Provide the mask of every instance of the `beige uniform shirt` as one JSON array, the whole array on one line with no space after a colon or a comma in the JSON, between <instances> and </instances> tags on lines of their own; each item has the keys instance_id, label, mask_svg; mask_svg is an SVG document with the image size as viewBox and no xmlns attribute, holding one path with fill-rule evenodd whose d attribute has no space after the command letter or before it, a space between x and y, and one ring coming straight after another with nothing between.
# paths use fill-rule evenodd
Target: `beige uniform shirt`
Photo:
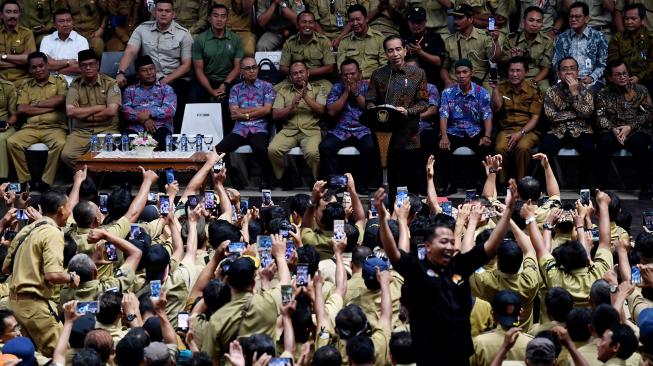
<instances>
[{"instance_id":1,"label":"beige uniform shirt","mask_svg":"<svg viewBox=\"0 0 653 366\"><path fill-rule=\"evenodd\" d=\"M590 12L590 20L588 25L591 27L595 27L602 31L604 27L608 29L612 26L613 18L612 13L606 10L603 5L603 0L577 0L584 3L585 3L589 6Z\"/></svg>"},{"instance_id":2,"label":"beige uniform shirt","mask_svg":"<svg viewBox=\"0 0 653 366\"><path fill-rule=\"evenodd\" d=\"M314 33L312 38L308 43L304 43L298 34L293 35L284 43L279 65L290 66L295 61L299 61L303 60L309 68L317 68L322 66L335 64L335 58L331 49L331 41L325 36L318 33Z\"/></svg>"},{"instance_id":3,"label":"beige uniform shirt","mask_svg":"<svg viewBox=\"0 0 653 366\"><path fill-rule=\"evenodd\" d=\"M18 26L11 31L7 31L5 27L0 27L0 53L11 55L26 54L36 51L36 46L34 37L32 31L22 26ZM0 70L0 75L2 78L12 82L25 79L29 77L27 69L27 65L22 65L14 67Z\"/></svg>"},{"instance_id":4,"label":"beige uniform shirt","mask_svg":"<svg viewBox=\"0 0 653 366\"><path fill-rule=\"evenodd\" d=\"M623 15L626 4L631 4L637 3L642 4L646 7L645 25L648 31L653 31L653 3L649 0L616 0L615 10L620 11Z\"/></svg>"},{"instance_id":5,"label":"beige uniform shirt","mask_svg":"<svg viewBox=\"0 0 653 366\"><path fill-rule=\"evenodd\" d=\"M120 89L115 80L103 74L98 74L97 80L92 84L87 83L82 77L76 78L70 85L66 99L66 105L76 105L80 107L87 107L100 105L107 106L113 104L121 106L121 94ZM103 121L95 121L89 122L84 120L74 119L73 124L73 129L93 130L91 131L111 129L117 132L119 129L119 124L118 115Z\"/></svg>"},{"instance_id":6,"label":"beige uniform shirt","mask_svg":"<svg viewBox=\"0 0 653 366\"><path fill-rule=\"evenodd\" d=\"M462 58L466 58L470 60L473 66L473 76L483 81L489 72L489 65L487 61L492 54L494 45L491 37L482 30L475 28L474 27L468 38L465 38L458 32L452 34L444 40L447 55L443 66L449 70L449 78L456 81L455 70L455 63Z\"/></svg>"},{"instance_id":7,"label":"beige uniform shirt","mask_svg":"<svg viewBox=\"0 0 653 366\"><path fill-rule=\"evenodd\" d=\"M354 304L359 305L366 315L369 322L374 326L378 324L378 320L381 312L381 290L371 290L366 287L361 276L359 277L361 282L363 282L363 288L358 288L356 292L359 294L355 295L347 292L345 305ZM399 317L399 311L401 306L400 302L401 298L401 288L404 282L403 276L392 270L392 275L393 281L390 285L393 315L392 316L392 323L393 327L400 324Z\"/></svg>"},{"instance_id":8,"label":"beige uniform shirt","mask_svg":"<svg viewBox=\"0 0 653 366\"><path fill-rule=\"evenodd\" d=\"M387 64L387 60L383 45L384 36L379 31L369 28L366 34L361 37L356 36L354 32L350 32L340 43L338 48L337 65L339 65L347 58L353 58L358 62L363 74L363 79L369 79L375 70Z\"/></svg>"},{"instance_id":9,"label":"beige uniform shirt","mask_svg":"<svg viewBox=\"0 0 653 366\"><path fill-rule=\"evenodd\" d=\"M12 115L16 114L17 102L17 92L14 84L6 80L0 79L0 120L6 120Z\"/></svg>"},{"instance_id":10,"label":"beige uniform shirt","mask_svg":"<svg viewBox=\"0 0 653 366\"><path fill-rule=\"evenodd\" d=\"M99 295L110 289L116 288L119 293L127 293L135 279L135 274L129 266L123 264L119 269L114 276L100 278L82 283L76 288L71 288L67 285L64 286L61 291L59 304L62 305L71 300L86 301L93 301L97 300Z\"/></svg>"},{"instance_id":11,"label":"beige uniform shirt","mask_svg":"<svg viewBox=\"0 0 653 366\"><path fill-rule=\"evenodd\" d=\"M489 366L503 344L506 332L501 326L493 330L477 336L473 338L475 354L470 357L470 366ZM534 338L526 333L519 333L517 337L514 345L506 355L505 360L509 360L517 361L525 359L525 353L527 344Z\"/></svg>"},{"instance_id":12,"label":"beige uniform shirt","mask_svg":"<svg viewBox=\"0 0 653 366\"><path fill-rule=\"evenodd\" d=\"M305 135L312 136L320 133L320 128L318 124L321 117L314 113L305 100L301 99L294 111L288 118L288 122L279 133L289 137L293 136L300 132L304 133ZM288 83L278 90L273 104L273 109L281 109L291 105L294 97L300 94L300 91L296 90L292 84ZM331 86L329 82L321 83L319 87L313 85L309 82L307 88L307 95L318 103L324 105L326 104L326 98Z\"/></svg>"},{"instance_id":13,"label":"beige uniform shirt","mask_svg":"<svg viewBox=\"0 0 653 366\"><path fill-rule=\"evenodd\" d=\"M324 31L329 39L333 39L341 33L345 25L348 21L348 17L347 10L350 5L359 4L369 10L370 9L368 0L336 0L332 1L318 0L306 0L305 2L314 14L316 20Z\"/></svg>"},{"instance_id":14,"label":"beige uniform shirt","mask_svg":"<svg viewBox=\"0 0 653 366\"><path fill-rule=\"evenodd\" d=\"M18 96L17 104L29 105L39 101L43 101L55 96L66 96L68 87L65 79L61 76L50 75L48 79L44 82L39 84L32 78L28 79L20 90ZM58 110L26 118L26 125L30 127L41 128L62 128L67 129L67 121L63 105L57 109Z\"/></svg>"},{"instance_id":15,"label":"beige uniform shirt","mask_svg":"<svg viewBox=\"0 0 653 366\"><path fill-rule=\"evenodd\" d=\"M442 5L439 1L427 0L414 0L409 2L410 6L407 8L414 7L422 7L426 10L427 18L427 22L426 26L432 28L436 28L437 32L442 35L444 34L449 35L448 27L447 8Z\"/></svg>"}]
</instances>

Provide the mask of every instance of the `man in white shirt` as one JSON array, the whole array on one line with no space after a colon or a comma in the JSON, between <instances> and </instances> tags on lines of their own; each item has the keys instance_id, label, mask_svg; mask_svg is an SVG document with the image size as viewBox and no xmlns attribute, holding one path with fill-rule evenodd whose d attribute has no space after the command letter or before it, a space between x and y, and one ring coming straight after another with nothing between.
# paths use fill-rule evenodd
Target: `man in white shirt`
<instances>
[{"instance_id":1,"label":"man in white shirt","mask_svg":"<svg viewBox=\"0 0 653 366\"><path fill-rule=\"evenodd\" d=\"M56 73L63 74L69 86L74 78L80 75L80 69L77 60L78 53L83 50L89 49L88 40L73 30L73 20L72 15L68 9L59 9L54 14L54 24L57 31L44 37L40 46L40 51L48 56L48 61L47 66L51 73Z\"/></svg>"}]
</instances>

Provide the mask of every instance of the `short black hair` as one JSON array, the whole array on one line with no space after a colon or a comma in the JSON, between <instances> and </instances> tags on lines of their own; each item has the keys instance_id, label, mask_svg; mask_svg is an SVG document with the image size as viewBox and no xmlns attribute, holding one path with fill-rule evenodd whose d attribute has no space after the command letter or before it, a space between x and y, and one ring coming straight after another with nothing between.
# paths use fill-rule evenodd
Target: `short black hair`
<instances>
[{"instance_id":1,"label":"short black hair","mask_svg":"<svg viewBox=\"0 0 653 366\"><path fill-rule=\"evenodd\" d=\"M296 15L298 16L296 18L298 24L302 15L308 15L312 16L313 20L317 19L316 18L314 13L308 10L305 10Z\"/></svg>"},{"instance_id":2,"label":"short black hair","mask_svg":"<svg viewBox=\"0 0 653 366\"><path fill-rule=\"evenodd\" d=\"M139 366L142 361L144 357L144 346L142 342L138 338L131 336L126 336L120 340L116 346L115 362L119 366Z\"/></svg>"},{"instance_id":3,"label":"short black hair","mask_svg":"<svg viewBox=\"0 0 653 366\"><path fill-rule=\"evenodd\" d=\"M308 70L308 67L306 61L302 60L295 60L291 62L289 66L289 70L296 64L301 64L305 67L304 68Z\"/></svg>"},{"instance_id":4,"label":"short black hair","mask_svg":"<svg viewBox=\"0 0 653 366\"><path fill-rule=\"evenodd\" d=\"M211 15L215 9L224 9L226 12L228 16L229 14L229 10L225 5L218 3L213 3L211 6L208 14Z\"/></svg>"},{"instance_id":5,"label":"short black hair","mask_svg":"<svg viewBox=\"0 0 653 366\"><path fill-rule=\"evenodd\" d=\"M539 198L541 194L541 185L538 179L531 176L526 176L517 181L517 189L519 196L522 200L526 201L530 199L535 204Z\"/></svg>"},{"instance_id":6,"label":"short black hair","mask_svg":"<svg viewBox=\"0 0 653 366\"><path fill-rule=\"evenodd\" d=\"M397 364L412 364L416 362L415 352L412 343L412 338L410 333L405 331L398 332L392 333L389 343L389 349L393 359Z\"/></svg>"},{"instance_id":7,"label":"short black hair","mask_svg":"<svg viewBox=\"0 0 653 366\"><path fill-rule=\"evenodd\" d=\"M159 4L166 3L170 4L174 6L174 0L155 0L155 4L157 5Z\"/></svg>"},{"instance_id":8,"label":"short black hair","mask_svg":"<svg viewBox=\"0 0 653 366\"><path fill-rule=\"evenodd\" d=\"M611 222L615 221L621 211L621 201L617 194L612 191L605 191L605 193L609 196L611 200L608 206L608 214Z\"/></svg>"},{"instance_id":9,"label":"short black hair","mask_svg":"<svg viewBox=\"0 0 653 366\"><path fill-rule=\"evenodd\" d=\"M64 193L54 190L50 190L41 195L40 204L43 215L52 215L56 214L59 208L65 204L68 198Z\"/></svg>"},{"instance_id":10,"label":"short black hair","mask_svg":"<svg viewBox=\"0 0 653 366\"><path fill-rule=\"evenodd\" d=\"M345 211L342 205L336 202L332 202L327 204L325 208L322 211L321 224L324 230L332 231L334 227L334 220L345 220Z\"/></svg>"},{"instance_id":11,"label":"short black hair","mask_svg":"<svg viewBox=\"0 0 653 366\"><path fill-rule=\"evenodd\" d=\"M366 8L363 5L359 4L353 4L347 8L347 10L348 18L352 13L357 12L361 12L364 17L367 18L368 13Z\"/></svg>"},{"instance_id":12,"label":"short black hair","mask_svg":"<svg viewBox=\"0 0 653 366\"><path fill-rule=\"evenodd\" d=\"M545 297L545 303L547 312L553 320L563 323L566 319L574 304L572 295L565 289L561 287L551 287L548 291Z\"/></svg>"},{"instance_id":13,"label":"short black hair","mask_svg":"<svg viewBox=\"0 0 653 366\"><path fill-rule=\"evenodd\" d=\"M450 226L443 223L435 222L427 228L427 230L425 240L429 242L430 242L436 237L436 233L437 229L441 228L445 228L453 231Z\"/></svg>"},{"instance_id":14,"label":"short black hair","mask_svg":"<svg viewBox=\"0 0 653 366\"><path fill-rule=\"evenodd\" d=\"M103 360L101 359L99 354L93 349L88 348L84 348L78 351L73 355L72 362L72 366L100 366L104 364Z\"/></svg>"},{"instance_id":15,"label":"short black hair","mask_svg":"<svg viewBox=\"0 0 653 366\"><path fill-rule=\"evenodd\" d=\"M48 62L47 56L42 52L38 51L36 51L29 54L27 60L28 65L30 64L32 60L42 58L45 64L49 63Z\"/></svg>"},{"instance_id":16,"label":"short black hair","mask_svg":"<svg viewBox=\"0 0 653 366\"><path fill-rule=\"evenodd\" d=\"M509 59L508 64L508 68L513 64L521 63L527 73L529 69L529 63L527 58L523 56L514 56Z\"/></svg>"},{"instance_id":17,"label":"short black hair","mask_svg":"<svg viewBox=\"0 0 653 366\"><path fill-rule=\"evenodd\" d=\"M75 206L72 211L73 217L79 228L91 228L92 223L96 217L96 211L95 206L92 202L88 201L79 201Z\"/></svg>"},{"instance_id":18,"label":"short black hair","mask_svg":"<svg viewBox=\"0 0 653 366\"><path fill-rule=\"evenodd\" d=\"M230 287L223 281L217 279L213 279L209 281L202 291L204 301L207 307L207 314L209 317L227 303L231 301L231 294Z\"/></svg>"},{"instance_id":19,"label":"short black hair","mask_svg":"<svg viewBox=\"0 0 653 366\"><path fill-rule=\"evenodd\" d=\"M346 59L342 61L340 65L340 69L342 69L342 67L347 65L354 64L359 71L360 69L360 67L359 62L352 58L344 58Z\"/></svg>"},{"instance_id":20,"label":"short black hair","mask_svg":"<svg viewBox=\"0 0 653 366\"><path fill-rule=\"evenodd\" d=\"M276 350L274 342L269 335L265 334L255 334L244 339L240 342L243 350L243 354L245 357L245 364L250 366L255 352L259 358L264 354L267 354L273 357L276 355Z\"/></svg>"},{"instance_id":21,"label":"short black hair","mask_svg":"<svg viewBox=\"0 0 653 366\"><path fill-rule=\"evenodd\" d=\"M576 66L577 69L579 65L577 60L574 57L570 56L566 56L559 60L556 66L556 70L559 71L561 70L561 66L564 61L569 60L573 60Z\"/></svg>"},{"instance_id":22,"label":"short black hair","mask_svg":"<svg viewBox=\"0 0 653 366\"><path fill-rule=\"evenodd\" d=\"M96 316L97 321L104 325L108 325L112 324L119 318L121 314L122 303L123 294L119 292L105 292L101 294L98 300L99 302L99 310Z\"/></svg>"},{"instance_id":23,"label":"short black hair","mask_svg":"<svg viewBox=\"0 0 653 366\"><path fill-rule=\"evenodd\" d=\"M359 247L355 247L352 251L352 255L351 264L361 268L363 267L363 264L367 257L372 254L372 250L369 247L365 246L357 246Z\"/></svg>"},{"instance_id":24,"label":"short black hair","mask_svg":"<svg viewBox=\"0 0 653 366\"><path fill-rule=\"evenodd\" d=\"M637 9L640 19L644 19L646 16L647 9L646 8L643 4L639 3L630 3L624 7L624 9L623 14L625 18L625 12L635 9Z\"/></svg>"},{"instance_id":25,"label":"short black hair","mask_svg":"<svg viewBox=\"0 0 653 366\"><path fill-rule=\"evenodd\" d=\"M578 240L567 240L567 241L555 248L551 253L554 258L559 269L569 273L574 270L590 266L587 252L584 246Z\"/></svg>"},{"instance_id":26,"label":"short black hair","mask_svg":"<svg viewBox=\"0 0 653 366\"><path fill-rule=\"evenodd\" d=\"M341 366L342 362L342 358L339 351L335 347L331 345L327 345L321 347L315 351L311 365L312 366Z\"/></svg>"},{"instance_id":27,"label":"short black hair","mask_svg":"<svg viewBox=\"0 0 653 366\"><path fill-rule=\"evenodd\" d=\"M582 12L584 16L588 16L590 15L590 11L589 6L585 3L580 1L576 1L569 6L569 14L570 14L572 9L577 8L582 8Z\"/></svg>"},{"instance_id":28,"label":"short black hair","mask_svg":"<svg viewBox=\"0 0 653 366\"><path fill-rule=\"evenodd\" d=\"M346 351L347 355L350 361L357 364L373 364L375 361L375 352L374 345L372 341L369 337L363 336L355 336L347 340Z\"/></svg>"},{"instance_id":29,"label":"short black hair","mask_svg":"<svg viewBox=\"0 0 653 366\"><path fill-rule=\"evenodd\" d=\"M18 6L20 12L22 10L20 5L17 0L5 0L4 2L3 0L1 7L0 6L1 11L4 11L6 5L14 5Z\"/></svg>"},{"instance_id":30,"label":"short black hair","mask_svg":"<svg viewBox=\"0 0 653 366\"><path fill-rule=\"evenodd\" d=\"M613 328L612 327L620 322L620 316L616 309L615 309L610 305L606 304L602 304L594 308L591 319L591 323L594 330L599 336L603 334L606 330Z\"/></svg>"},{"instance_id":31,"label":"short black hair","mask_svg":"<svg viewBox=\"0 0 653 366\"><path fill-rule=\"evenodd\" d=\"M589 297L592 302L592 306L597 306L601 304L611 304L611 298L610 285L606 280L602 279L597 279L591 286L590 291L590 295Z\"/></svg>"},{"instance_id":32,"label":"short black hair","mask_svg":"<svg viewBox=\"0 0 653 366\"><path fill-rule=\"evenodd\" d=\"M540 13L540 15L544 16L544 11L538 6L528 6L524 11L523 15L523 19L526 19L527 15L532 12L534 11Z\"/></svg>"},{"instance_id":33,"label":"short black hair","mask_svg":"<svg viewBox=\"0 0 653 366\"><path fill-rule=\"evenodd\" d=\"M573 308L568 314L565 323L571 340L575 342L583 342L588 341L591 336L589 326L591 323L591 319L592 311L586 307Z\"/></svg>"},{"instance_id":34,"label":"short black hair","mask_svg":"<svg viewBox=\"0 0 653 366\"><path fill-rule=\"evenodd\" d=\"M59 15L68 14L72 15L71 11L67 8L63 7L56 10L53 14L53 21L57 22L56 21L56 17Z\"/></svg>"},{"instance_id":35,"label":"short black hair","mask_svg":"<svg viewBox=\"0 0 653 366\"><path fill-rule=\"evenodd\" d=\"M0 309L0 335L5 333L6 329L5 319L15 315L14 314L11 310L7 309Z\"/></svg>"},{"instance_id":36,"label":"short black hair","mask_svg":"<svg viewBox=\"0 0 653 366\"><path fill-rule=\"evenodd\" d=\"M523 254L521 249L514 240L503 240L499 247L497 251L497 265L499 270L504 273L509 274L516 274L519 270L523 261ZM518 250L513 250L516 245Z\"/></svg>"},{"instance_id":37,"label":"short black hair","mask_svg":"<svg viewBox=\"0 0 653 366\"><path fill-rule=\"evenodd\" d=\"M338 333L341 339L348 339L362 334L368 329L368 319L361 307L355 304L350 304L343 307L337 314L335 320L335 325Z\"/></svg>"},{"instance_id":38,"label":"short black hair","mask_svg":"<svg viewBox=\"0 0 653 366\"><path fill-rule=\"evenodd\" d=\"M638 254L640 258L640 262L646 262L642 264L649 264L652 259L653 261L653 233L643 232L636 237L635 242L635 249Z\"/></svg>"},{"instance_id":39,"label":"short black hair","mask_svg":"<svg viewBox=\"0 0 653 366\"><path fill-rule=\"evenodd\" d=\"M619 343L619 349L617 352L617 357L624 360L628 359L637 349L638 345L638 340L634 332L630 326L623 324L619 323L610 328L612 332L611 341L611 347Z\"/></svg>"},{"instance_id":40,"label":"short black hair","mask_svg":"<svg viewBox=\"0 0 653 366\"><path fill-rule=\"evenodd\" d=\"M387 51L387 47L386 46L387 42L394 40L400 40L403 48L405 45L405 40L402 38L398 36L393 34L388 36L384 39L383 44L384 51Z\"/></svg>"},{"instance_id":41,"label":"short black hair","mask_svg":"<svg viewBox=\"0 0 653 366\"><path fill-rule=\"evenodd\" d=\"M232 242L240 242L241 234L239 228L232 224L224 220L217 220L211 222L208 227L208 232L209 244L213 249L217 249L222 242L229 240Z\"/></svg>"},{"instance_id":42,"label":"short black hair","mask_svg":"<svg viewBox=\"0 0 653 366\"><path fill-rule=\"evenodd\" d=\"M310 196L307 194L302 193L289 197L286 201L289 210L294 213L297 213L298 215L303 217L304 214L310 205Z\"/></svg>"},{"instance_id":43,"label":"short black hair","mask_svg":"<svg viewBox=\"0 0 653 366\"><path fill-rule=\"evenodd\" d=\"M607 70L609 70L609 74L612 75L613 69L614 69L622 65L625 65L625 62L621 59L617 59L609 62L608 61Z\"/></svg>"},{"instance_id":44,"label":"short black hair","mask_svg":"<svg viewBox=\"0 0 653 366\"><path fill-rule=\"evenodd\" d=\"M298 263L304 263L308 264L308 273L310 276L314 276L318 269L320 260L320 256L319 254L313 245L304 245L304 246L297 248L296 251L298 259Z\"/></svg>"}]
</instances>

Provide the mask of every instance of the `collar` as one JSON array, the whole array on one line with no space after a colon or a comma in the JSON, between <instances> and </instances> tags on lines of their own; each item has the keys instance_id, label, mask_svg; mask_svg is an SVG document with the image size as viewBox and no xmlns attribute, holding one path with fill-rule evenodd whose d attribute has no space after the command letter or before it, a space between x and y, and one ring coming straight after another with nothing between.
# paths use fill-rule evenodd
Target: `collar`
<instances>
[{"instance_id":1,"label":"collar","mask_svg":"<svg viewBox=\"0 0 653 366\"><path fill-rule=\"evenodd\" d=\"M609 366L607 365L621 366L625 366L627 365L626 360L616 357L613 358L608 360L604 365Z\"/></svg>"},{"instance_id":2,"label":"collar","mask_svg":"<svg viewBox=\"0 0 653 366\"><path fill-rule=\"evenodd\" d=\"M315 33L314 31L311 37L307 43L305 43L300 34L298 32L297 35L297 40L302 44L306 44L317 43L317 41L318 43L316 31Z\"/></svg>"},{"instance_id":3,"label":"collar","mask_svg":"<svg viewBox=\"0 0 653 366\"><path fill-rule=\"evenodd\" d=\"M161 86L160 82L158 79L150 88ZM142 85L139 80L139 82L135 85L138 87L142 89L145 89L145 86Z\"/></svg>"},{"instance_id":4,"label":"collar","mask_svg":"<svg viewBox=\"0 0 653 366\"><path fill-rule=\"evenodd\" d=\"M158 26L156 21L152 21L152 26L150 30L151 31L153 32L168 33L174 34L173 30L176 26L177 23L174 19L170 24L170 26L164 31L159 30ZM211 31L210 28L207 30Z\"/></svg>"},{"instance_id":5,"label":"collar","mask_svg":"<svg viewBox=\"0 0 653 366\"><path fill-rule=\"evenodd\" d=\"M479 31L476 27L472 27L472 30L468 38L465 38L461 32L460 31L456 32L458 39L470 39L474 38L475 39L480 38L480 29Z\"/></svg>"},{"instance_id":6,"label":"collar","mask_svg":"<svg viewBox=\"0 0 653 366\"><path fill-rule=\"evenodd\" d=\"M46 216L43 216L42 220L46 221L47 223L52 225L57 228L60 229L56 222L50 217Z\"/></svg>"},{"instance_id":7,"label":"collar","mask_svg":"<svg viewBox=\"0 0 653 366\"><path fill-rule=\"evenodd\" d=\"M517 93L515 93L514 89L510 83L508 80L508 90L513 94L519 94L526 93L527 91L527 87L526 85L527 81L528 80L524 79L521 84L521 86L517 91Z\"/></svg>"},{"instance_id":8,"label":"collar","mask_svg":"<svg viewBox=\"0 0 653 366\"><path fill-rule=\"evenodd\" d=\"M19 33L17 32L19 25L18 25L14 28L11 30L7 30L7 28L3 25L4 26L0 27L0 33Z\"/></svg>"},{"instance_id":9,"label":"collar","mask_svg":"<svg viewBox=\"0 0 653 366\"><path fill-rule=\"evenodd\" d=\"M75 41L77 40L77 36L78 34L73 29L66 40L61 39L59 35L59 32L57 31L53 34L55 34L54 40L56 41L59 41L66 42L70 40L71 41Z\"/></svg>"},{"instance_id":10,"label":"collar","mask_svg":"<svg viewBox=\"0 0 653 366\"><path fill-rule=\"evenodd\" d=\"M262 85L261 80L257 78L251 86L252 87L258 89L262 87ZM247 82L243 80L242 82L243 86L249 88L250 86Z\"/></svg>"},{"instance_id":11,"label":"collar","mask_svg":"<svg viewBox=\"0 0 653 366\"><path fill-rule=\"evenodd\" d=\"M456 95L471 96L475 96L476 94L477 85L473 82L471 82L471 89L468 94L463 94L459 84L455 84L455 90L454 90Z\"/></svg>"},{"instance_id":12,"label":"collar","mask_svg":"<svg viewBox=\"0 0 653 366\"><path fill-rule=\"evenodd\" d=\"M48 84L56 84L55 81L55 76L51 75L50 75L46 81L42 83L37 82L36 79L32 78L31 80L34 85L37 85L42 86Z\"/></svg>"},{"instance_id":13,"label":"collar","mask_svg":"<svg viewBox=\"0 0 653 366\"><path fill-rule=\"evenodd\" d=\"M228 39L230 38L229 31L227 28L225 28L224 33L222 37L217 37L213 32L212 28L209 25L209 27L207 30L207 31L211 36L211 38L220 39Z\"/></svg>"},{"instance_id":14,"label":"collar","mask_svg":"<svg viewBox=\"0 0 653 366\"><path fill-rule=\"evenodd\" d=\"M300 91L296 89L293 84L290 84L290 90L293 92L298 92ZM310 82L308 83L307 84L307 90L311 91L312 90L312 86Z\"/></svg>"},{"instance_id":15,"label":"collar","mask_svg":"<svg viewBox=\"0 0 653 366\"><path fill-rule=\"evenodd\" d=\"M361 37L356 36L356 35L352 30L351 35L351 37L354 39L362 39L360 40L370 37L375 36L377 31L372 28L368 26L368 28L366 34Z\"/></svg>"},{"instance_id":16,"label":"collar","mask_svg":"<svg viewBox=\"0 0 653 366\"><path fill-rule=\"evenodd\" d=\"M581 34L581 36L587 37L589 38L592 28L588 25L587 25ZM572 37L579 37L577 33L572 29L570 27L569 31L570 30Z\"/></svg>"},{"instance_id":17,"label":"collar","mask_svg":"<svg viewBox=\"0 0 653 366\"><path fill-rule=\"evenodd\" d=\"M85 81L86 80L82 77L80 77L80 85L86 85L91 86L100 85L100 75L99 72L96 78L96 81L93 83L92 84Z\"/></svg>"},{"instance_id":18,"label":"collar","mask_svg":"<svg viewBox=\"0 0 653 366\"><path fill-rule=\"evenodd\" d=\"M543 37L542 32L538 32L535 36L533 40L534 43L543 43ZM526 34L526 32L523 33L523 38L522 38L525 43L527 43Z\"/></svg>"}]
</instances>

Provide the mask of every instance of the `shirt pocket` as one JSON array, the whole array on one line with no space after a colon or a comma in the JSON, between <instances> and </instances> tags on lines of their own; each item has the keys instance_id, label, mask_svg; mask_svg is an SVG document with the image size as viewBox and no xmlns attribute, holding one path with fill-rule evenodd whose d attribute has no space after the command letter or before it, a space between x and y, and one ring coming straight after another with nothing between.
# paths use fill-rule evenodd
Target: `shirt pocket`
<instances>
[{"instance_id":1,"label":"shirt pocket","mask_svg":"<svg viewBox=\"0 0 653 366\"><path fill-rule=\"evenodd\" d=\"M24 53L25 49L25 42L21 41L21 39L14 39L11 43L7 45L9 48L9 52L12 54L20 54Z\"/></svg>"},{"instance_id":2,"label":"shirt pocket","mask_svg":"<svg viewBox=\"0 0 653 366\"><path fill-rule=\"evenodd\" d=\"M168 37L162 37L160 38L158 47L161 54L169 58L174 59L181 59L181 45L179 41L172 36Z\"/></svg>"},{"instance_id":3,"label":"shirt pocket","mask_svg":"<svg viewBox=\"0 0 653 366\"><path fill-rule=\"evenodd\" d=\"M323 55L323 54L319 49L315 48L310 48L306 53L306 58L312 62L310 63L322 65Z\"/></svg>"},{"instance_id":4,"label":"shirt pocket","mask_svg":"<svg viewBox=\"0 0 653 366\"><path fill-rule=\"evenodd\" d=\"M358 58L360 55L360 50L355 48L347 48L349 49L345 49L344 54L346 58L353 58L358 59Z\"/></svg>"}]
</instances>

